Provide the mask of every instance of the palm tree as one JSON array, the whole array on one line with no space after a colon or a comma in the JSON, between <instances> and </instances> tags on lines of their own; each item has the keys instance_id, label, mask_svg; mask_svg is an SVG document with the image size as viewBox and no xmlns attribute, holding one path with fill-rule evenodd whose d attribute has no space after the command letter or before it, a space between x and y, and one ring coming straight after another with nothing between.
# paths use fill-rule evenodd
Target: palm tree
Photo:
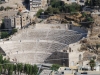
<instances>
[{"instance_id":1,"label":"palm tree","mask_svg":"<svg viewBox=\"0 0 100 75\"><path fill-rule=\"evenodd\" d=\"M19 63L18 62L17 67L18 75L19 75L20 67Z\"/></svg>"},{"instance_id":2,"label":"palm tree","mask_svg":"<svg viewBox=\"0 0 100 75\"><path fill-rule=\"evenodd\" d=\"M29 74L29 64L25 64L24 67L24 73L26 73L26 75Z\"/></svg>"},{"instance_id":3,"label":"palm tree","mask_svg":"<svg viewBox=\"0 0 100 75\"><path fill-rule=\"evenodd\" d=\"M37 75L38 69L37 65L34 65L32 68L32 70L34 74L35 75Z\"/></svg>"},{"instance_id":4,"label":"palm tree","mask_svg":"<svg viewBox=\"0 0 100 75\"><path fill-rule=\"evenodd\" d=\"M16 75L17 66L15 65L13 65L13 70L15 73Z\"/></svg>"},{"instance_id":5,"label":"palm tree","mask_svg":"<svg viewBox=\"0 0 100 75\"><path fill-rule=\"evenodd\" d=\"M32 75L32 65L29 65L29 75Z\"/></svg>"},{"instance_id":6,"label":"palm tree","mask_svg":"<svg viewBox=\"0 0 100 75\"><path fill-rule=\"evenodd\" d=\"M26 72L26 64L24 64L24 69L23 70L25 74Z\"/></svg>"},{"instance_id":7,"label":"palm tree","mask_svg":"<svg viewBox=\"0 0 100 75\"><path fill-rule=\"evenodd\" d=\"M23 70L23 65L24 64L20 63L20 75L21 75L21 74Z\"/></svg>"},{"instance_id":8,"label":"palm tree","mask_svg":"<svg viewBox=\"0 0 100 75\"><path fill-rule=\"evenodd\" d=\"M9 67L8 71L8 75L12 75L13 73L13 64L10 64Z\"/></svg>"},{"instance_id":9,"label":"palm tree","mask_svg":"<svg viewBox=\"0 0 100 75\"><path fill-rule=\"evenodd\" d=\"M90 63L91 70L93 70L95 66L96 65L94 60L90 60L89 65Z\"/></svg>"},{"instance_id":10,"label":"palm tree","mask_svg":"<svg viewBox=\"0 0 100 75\"><path fill-rule=\"evenodd\" d=\"M22 63L18 63L17 66L18 75L19 75L20 72L20 75L23 69L23 64Z\"/></svg>"}]
</instances>

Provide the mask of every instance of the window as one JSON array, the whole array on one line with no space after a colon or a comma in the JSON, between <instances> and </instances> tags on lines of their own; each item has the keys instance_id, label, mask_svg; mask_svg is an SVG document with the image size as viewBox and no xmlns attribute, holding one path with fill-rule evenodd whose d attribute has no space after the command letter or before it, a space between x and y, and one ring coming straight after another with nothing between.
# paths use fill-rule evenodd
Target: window
<instances>
[{"instance_id":1,"label":"window","mask_svg":"<svg viewBox=\"0 0 100 75\"><path fill-rule=\"evenodd\" d=\"M79 61L82 60L82 57L80 53L79 57Z\"/></svg>"},{"instance_id":2,"label":"window","mask_svg":"<svg viewBox=\"0 0 100 75\"><path fill-rule=\"evenodd\" d=\"M69 52L71 52L71 48L69 46Z\"/></svg>"}]
</instances>

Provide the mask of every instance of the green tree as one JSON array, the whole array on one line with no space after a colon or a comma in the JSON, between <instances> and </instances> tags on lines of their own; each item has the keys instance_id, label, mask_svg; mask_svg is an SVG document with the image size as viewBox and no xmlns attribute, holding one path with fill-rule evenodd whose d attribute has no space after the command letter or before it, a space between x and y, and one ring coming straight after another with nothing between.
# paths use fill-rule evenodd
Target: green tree
<instances>
[{"instance_id":1,"label":"green tree","mask_svg":"<svg viewBox=\"0 0 100 75\"><path fill-rule=\"evenodd\" d=\"M9 68L10 65L7 63L10 63L8 59L4 58L2 62L3 66L3 72L6 73L6 72Z\"/></svg>"},{"instance_id":2,"label":"green tree","mask_svg":"<svg viewBox=\"0 0 100 75\"><path fill-rule=\"evenodd\" d=\"M7 65L6 63L4 66L3 64L3 72L6 73Z\"/></svg>"},{"instance_id":3,"label":"green tree","mask_svg":"<svg viewBox=\"0 0 100 75\"><path fill-rule=\"evenodd\" d=\"M24 64L20 63L20 75L22 73L23 69L23 65Z\"/></svg>"},{"instance_id":4,"label":"green tree","mask_svg":"<svg viewBox=\"0 0 100 75\"><path fill-rule=\"evenodd\" d=\"M51 6L54 8L58 8L64 6L66 4L62 1L55 1L53 5Z\"/></svg>"},{"instance_id":5,"label":"green tree","mask_svg":"<svg viewBox=\"0 0 100 75\"><path fill-rule=\"evenodd\" d=\"M20 75L23 69L23 64L22 63L18 63L17 66L18 75L19 75L20 72Z\"/></svg>"},{"instance_id":6,"label":"green tree","mask_svg":"<svg viewBox=\"0 0 100 75\"><path fill-rule=\"evenodd\" d=\"M9 36L8 32L1 32L1 39L6 38Z\"/></svg>"},{"instance_id":7,"label":"green tree","mask_svg":"<svg viewBox=\"0 0 100 75\"><path fill-rule=\"evenodd\" d=\"M26 67L26 64L24 64L24 69L23 70L25 74L27 69Z\"/></svg>"},{"instance_id":8,"label":"green tree","mask_svg":"<svg viewBox=\"0 0 100 75\"><path fill-rule=\"evenodd\" d=\"M82 12L82 17L86 17L88 15L84 12Z\"/></svg>"},{"instance_id":9,"label":"green tree","mask_svg":"<svg viewBox=\"0 0 100 75\"><path fill-rule=\"evenodd\" d=\"M12 75L13 73L13 64L9 64L8 75Z\"/></svg>"},{"instance_id":10,"label":"green tree","mask_svg":"<svg viewBox=\"0 0 100 75\"><path fill-rule=\"evenodd\" d=\"M24 67L24 73L29 74L29 64L25 64Z\"/></svg>"},{"instance_id":11,"label":"green tree","mask_svg":"<svg viewBox=\"0 0 100 75\"><path fill-rule=\"evenodd\" d=\"M90 17L87 17L87 21L92 21L94 20Z\"/></svg>"},{"instance_id":12,"label":"green tree","mask_svg":"<svg viewBox=\"0 0 100 75\"><path fill-rule=\"evenodd\" d=\"M90 60L89 65L90 63L91 70L93 70L95 66L96 65L94 60Z\"/></svg>"},{"instance_id":13,"label":"green tree","mask_svg":"<svg viewBox=\"0 0 100 75\"><path fill-rule=\"evenodd\" d=\"M17 63L17 67L18 75L19 75L20 69L20 65L21 64Z\"/></svg>"},{"instance_id":14,"label":"green tree","mask_svg":"<svg viewBox=\"0 0 100 75\"><path fill-rule=\"evenodd\" d=\"M53 14L59 14L60 12L58 8L53 8Z\"/></svg>"},{"instance_id":15,"label":"green tree","mask_svg":"<svg viewBox=\"0 0 100 75\"><path fill-rule=\"evenodd\" d=\"M68 6L70 12L75 12L80 11L80 5L76 3L73 3Z\"/></svg>"},{"instance_id":16,"label":"green tree","mask_svg":"<svg viewBox=\"0 0 100 75\"><path fill-rule=\"evenodd\" d=\"M0 11L3 11L4 9L4 7L2 5L0 8Z\"/></svg>"},{"instance_id":17,"label":"green tree","mask_svg":"<svg viewBox=\"0 0 100 75\"><path fill-rule=\"evenodd\" d=\"M3 57L0 53L0 65L1 63L2 65Z\"/></svg>"},{"instance_id":18,"label":"green tree","mask_svg":"<svg viewBox=\"0 0 100 75\"><path fill-rule=\"evenodd\" d=\"M48 7L46 11L45 12L46 15L53 15L53 8L52 7Z\"/></svg>"},{"instance_id":19,"label":"green tree","mask_svg":"<svg viewBox=\"0 0 100 75\"><path fill-rule=\"evenodd\" d=\"M13 33L17 32L17 29L13 29L11 34L15 34Z\"/></svg>"},{"instance_id":20,"label":"green tree","mask_svg":"<svg viewBox=\"0 0 100 75\"><path fill-rule=\"evenodd\" d=\"M52 70L57 71L59 69L60 65L56 64L53 64L51 67Z\"/></svg>"},{"instance_id":21,"label":"green tree","mask_svg":"<svg viewBox=\"0 0 100 75\"><path fill-rule=\"evenodd\" d=\"M57 2L60 0L50 0L50 5L52 6Z\"/></svg>"},{"instance_id":22,"label":"green tree","mask_svg":"<svg viewBox=\"0 0 100 75\"><path fill-rule=\"evenodd\" d=\"M32 75L32 65L29 65L29 75Z\"/></svg>"},{"instance_id":23,"label":"green tree","mask_svg":"<svg viewBox=\"0 0 100 75\"><path fill-rule=\"evenodd\" d=\"M38 69L37 65L34 65L32 68L32 70L34 74L35 75L37 75Z\"/></svg>"},{"instance_id":24,"label":"green tree","mask_svg":"<svg viewBox=\"0 0 100 75\"><path fill-rule=\"evenodd\" d=\"M38 10L38 12L36 14L37 17L40 17L41 13L45 11L42 9Z\"/></svg>"},{"instance_id":25,"label":"green tree","mask_svg":"<svg viewBox=\"0 0 100 75\"><path fill-rule=\"evenodd\" d=\"M17 65L13 65L13 70L16 75L17 68Z\"/></svg>"}]
</instances>

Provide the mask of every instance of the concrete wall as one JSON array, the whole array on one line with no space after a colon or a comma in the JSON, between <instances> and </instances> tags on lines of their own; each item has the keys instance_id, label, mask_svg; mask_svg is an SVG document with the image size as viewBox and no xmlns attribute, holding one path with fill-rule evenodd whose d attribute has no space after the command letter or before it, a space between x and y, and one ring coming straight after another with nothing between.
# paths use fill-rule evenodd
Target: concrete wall
<instances>
[{"instance_id":1,"label":"concrete wall","mask_svg":"<svg viewBox=\"0 0 100 75\"><path fill-rule=\"evenodd\" d=\"M69 66L75 66L79 64L79 61L81 61L83 58L83 53L85 52L79 52L78 50L80 49L81 45L82 44L75 43L74 44L70 44L69 47L70 48L72 48L70 50L72 51L69 51ZM81 60L80 59L80 54L81 56Z\"/></svg>"},{"instance_id":2,"label":"concrete wall","mask_svg":"<svg viewBox=\"0 0 100 75\"><path fill-rule=\"evenodd\" d=\"M86 28L78 26L70 25L68 25L69 30L73 30L81 33L87 33L88 31Z\"/></svg>"},{"instance_id":3,"label":"concrete wall","mask_svg":"<svg viewBox=\"0 0 100 75\"><path fill-rule=\"evenodd\" d=\"M64 30L68 30L66 28L66 24L37 24L35 25L36 29L55 29Z\"/></svg>"}]
</instances>

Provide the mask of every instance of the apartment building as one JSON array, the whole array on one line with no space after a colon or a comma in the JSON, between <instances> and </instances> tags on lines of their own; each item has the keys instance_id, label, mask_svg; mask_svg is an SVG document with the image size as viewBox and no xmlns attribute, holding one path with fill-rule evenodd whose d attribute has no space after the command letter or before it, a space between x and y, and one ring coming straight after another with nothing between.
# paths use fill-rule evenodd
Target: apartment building
<instances>
[{"instance_id":1,"label":"apartment building","mask_svg":"<svg viewBox=\"0 0 100 75\"><path fill-rule=\"evenodd\" d=\"M75 3L77 3L81 5L84 5L85 1L86 0L60 0L63 1L68 4Z\"/></svg>"},{"instance_id":2,"label":"apartment building","mask_svg":"<svg viewBox=\"0 0 100 75\"><path fill-rule=\"evenodd\" d=\"M30 11L35 11L35 12L39 10L40 9L46 9L48 5L47 0L30 0Z\"/></svg>"},{"instance_id":3,"label":"apartment building","mask_svg":"<svg viewBox=\"0 0 100 75\"><path fill-rule=\"evenodd\" d=\"M21 16L15 16L14 21L15 19L15 28L21 28L22 27L21 24Z\"/></svg>"},{"instance_id":4,"label":"apartment building","mask_svg":"<svg viewBox=\"0 0 100 75\"><path fill-rule=\"evenodd\" d=\"M18 16L9 17L5 17L4 20L4 24L6 29L18 28L19 29L28 25L31 23L31 19L29 18L27 17L29 16L23 15L19 16L21 15L16 15Z\"/></svg>"},{"instance_id":5,"label":"apartment building","mask_svg":"<svg viewBox=\"0 0 100 75\"><path fill-rule=\"evenodd\" d=\"M15 27L14 21L14 17L11 17L5 16L4 20L4 24L6 29L11 29Z\"/></svg>"}]
</instances>

